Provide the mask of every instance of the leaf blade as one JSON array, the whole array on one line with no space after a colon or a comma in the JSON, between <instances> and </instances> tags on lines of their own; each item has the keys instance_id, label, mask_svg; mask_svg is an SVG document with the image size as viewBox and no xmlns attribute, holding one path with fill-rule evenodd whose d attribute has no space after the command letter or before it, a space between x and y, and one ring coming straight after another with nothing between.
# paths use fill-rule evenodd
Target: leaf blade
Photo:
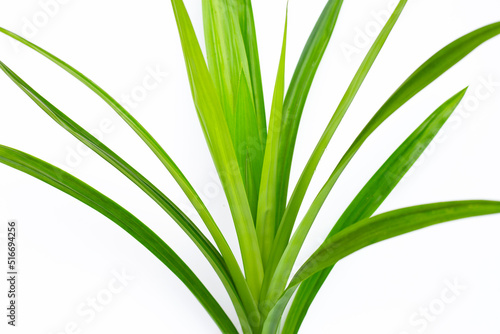
<instances>
[{"instance_id":1,"label":"leaf blade","mask_svg":"<svg viewBox=\"0 0 500 334\"><path fill-rule=\"evenodd\" d=\"M238 332L230 320L215 299L191 270L163 240L138 219L116 203L85 183L60 169L25 153L5 146L0 145L0 162L34 177L66 193L99 212L114 222L144 246L172 271L186 286L201 303L223 332L237 334Z\"/></svg>"},{"instance_id":2,"label":"leaf blade","mask_svg":"<svg viewBox=\"0 0 500 334\"><path fill-rule=\"evenodd\" d=\"M247 51L240 22L242 13L240 9L243 5L241 1L229 0L205 0L202 2L205 36L205 41L209 71L214 82L231 135L239 164L252 213L255 219L257 209L258 193L265 143L265 114L261 115L255 103L253 88L252 75L247 57ZM246 130L238 133L237 128L246 128ZM246 154L246 150L251 150L251 155ZM242 86L242 78L247 81ZM248 179L248 174L256 176ZM242 119L247 121L242 123Z\"/></svg>"},{"instance_id":3,"label":"leaf blade","mask_svg":"<svg viewBox=\"0 0 500 334\"><path fill-rule=\"evenodd\" d=\"M428 146L465 96L466 88L449 99L433 112L397 149L374 175L353 202L366 205L370 202L370 198L378 199L390 192ZM278 265L270 285L267 299L271 304L276 302L286 286L296 260L309 231L313 224L330 191L327 187L322 190L315 199L290 241Z\"/></svg>"},{"instance_id":4,"label":"leaf blade","mask_svg":"<svg viewBox=\"0 0 500 334\"><path fill-rule=\"evenodd\" d=\"M331 139L351 104L379 54L393 28L398 20L408 0L401 0L398 5L367 54L332 117L309 160L304 168L287 206L281 222L279 228L273 248L270 267L264 280L264 286L268 285L271 278L289 241L301 205L319 162L323 155Z\"/></svg>"},{"instance_id":5,"label":"leaf blade","mask_svg":"<svg viewBox=\"0 0 500 334\"><path fill-rule=\"evenodd\" d=\"M10 37L37 52L60 67L81 82L97 95L107 104L129 125L151 150L163 164L179 185L201 216L206 218L210 215L208 211L198 195L192 186L174 162L161 146L137 120L110 95L94 82L70 65L59 58L40 47L34 44L20 36L6 29L0 27L0 32Z\"/></svg>"},{"instance_id":6,"label":"leaf blade","mask_svg":"<svg viewBox=\"0 0 500 334\"><path fill-rule=\"evenodd\" d=\"M274 92L271 111L268 138L266 144L259 194L259 198L257 216L257 231L259 239L264 266L265 267L270 254L272 245L276 231L277 223L275 219L277 206L278 192L278 159L283 107L283 103L285 88L285 70L288 16L288 8L287 8L282 46Z\"/></svg>"},{"instance_id":7,"label":"leaf blade","mask_svg":"<svg viewBox=\"0 0 500 334\"><path fill-rule=\"evenodd\" d=\"M171 0L177 23L193 97L203 131L229 203L240 245L247 280L255 300L258 300L263 274L263 269L258 242L253 219L239 167L231 137L215 87L204 59L190 19L182 0Z\"/></svg>"},{"instance_id":8,"label":"leaf blade","mask_svg":"<svg viewBox=\"0 0 500 334\"><path fill-rule=\"evenodd\" d=\"M189 237L203 254L219 277L234 304L243 327L249 322L244 310L244 305L250 313L256 311L256 306L239 266L224 237L214 221L207 226L217 244L230 259L226 262L213 245L190 219L162 192L141 174L109 148L72 120L39 94L0 60L0 69L48 115L57 123L84 144L95 152L119 171L135 184L160 206L181 228Z\"/></svg>"},{"instance_id":9,"label":"leaf blade","mask_svg":"<svg viewBox=\"0 0 500 334\"><path fill-rule=\"evenodd\" d=\"M462 201L460 202L449 202L429 204L400 209L381 214L361 221L347 228L335 235L327 239L317 252L310 257L297 273L289 285L293 285L303 281L313 273L325 268L352 253L367 246L420 229L449 221L478 216L500 213L500 202L490 201ZM325 255L330 254L339 249L343 249L333 257Z\"/></svg>"},{"instance_id":10,"label":"leaf blade","mask_svg":"<svg viewBox=\"0 0 500 334\"><path fill-rule=\"evenodd\" d=\"M243 0L243 5L239 0L238 7L239 9L240 25L246 50L249 69L252 85L254 99L254 103L256 110L257 121L259 125L260 142L265 145L267 134L266 114L264 100L259 54L257 40L254 18L251 0Z\"/></svg>"},{"instance_id":11,"label":"leaf blade","mask_svg":"<svg viewBox=\"0 0 500 334\"><path fill-rule=\"evenodd\" d=\"M300 121L310 88L314 79L317 70L328 45L339 15L343 0L329 0L308 39L295 70L289 85L286 95L283 108L283 123L282 134L283 140L280 141L280 150L279 169L280 173L279 184L279 198L276 221L280 221L286 206L289 178L294 148Z\"/></svg>"},{"instance_id":12,"label":"leaf blade","mask_svg":"<svg viewBox=\"0 0 500 334\"><path fill-rule=\"evenodd\" d=\"M463 58L483 43L500 34L500 21L478 29L454 41L442 49L423 64L404 82L379 110L359 135L353 144L346 153L339 164L335 173L339 175L347 165L367 138L375 131L378 126L401 106L461 60ZM308 282L303 283L296 294L303 304L293 303L289 314L295 324L292 329L292 325L286 326L287 330L291 333L297 333L300 325L309 307L322 284L328 275L326 271L322 274L318 274ZM443 66L439 66L441 60L447 58L449 59L444 61Z\"/></svg>"},{"instance_id":13,"label":"leaf blade","mask_svg":"<svg viewBox=\"0 0 500 334\"><path fill-rule=\"evenodd\" d=\"M76 69L56 56L16 34L6 29L0 27L0 32L10 37L37 52L63 69L82 83L95 93L119 115L136 133L152 151L166 168L183 191L204 222L207 227L218 244L218 246L228 264L228 266L243 298L247 299L247 306L248 310L253 308L249 306L256 303L255 301L248 299L245 287L246 283L240 272L239 266L229 246L224 242L214 226L215 222L212 216L199 196L182 172L161 146L137 120L111 96L98 85Z\"/></svg>"},{"instance_id":14,"label":"leaf blade","mask_svg":"<svg viewBox=\"0 0 500 334\"><path fill-rule=\"evenodd\" d=\"M275 334L277 329L281 315L290 299L301 283L314 274L334 264L345 257L361 249L376 243L420 229L442 223L460 219L500 213L500 202L490 201L459 201L455 202L448 202L428 204L391 211L359 222L347 228L327 239L323 245L314 253L298 271L275 306L271 311L265 323L263 334Z\"/></svg>"}]
</instances>

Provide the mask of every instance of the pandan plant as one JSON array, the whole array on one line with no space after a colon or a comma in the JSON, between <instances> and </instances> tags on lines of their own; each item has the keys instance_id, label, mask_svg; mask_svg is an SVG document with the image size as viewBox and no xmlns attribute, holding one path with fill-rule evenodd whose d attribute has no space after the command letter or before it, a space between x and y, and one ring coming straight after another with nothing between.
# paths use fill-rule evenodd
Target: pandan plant
<instances>
[{"instance_id":1,"label":"pandan plant","mask_svg":"<svg viewBox=\"0 0 500 334\"><path fill-rule=\"evenodd\" d=\"M258 47L251 0L202 0L206 57L203 52L183 0L171 0L176 20L196 112L229 206L238 240L243 266L239 265L234 249L230 248L217 223L189 181L164 149L136 119L110 95L89 78L61 59L13 32L0 28L1 32L37 52L62 68L104 100L135 132L154 153L177 183L199 215L214 242L156 186L104 144L43 97L6 65L0 62L2 71L46 113L57 123L100 156L139 187L169 215L189 237L210 264L224 286L237 314L238 325L233 322L203 283L173 250L145 224L120 205L72 175L38 158L10 147L0 146L0 162L30 175L70 195L99 212L122 228L145 247L176 275L200 302L223 333L268 334L297 332L314 298L337 262L350 254L375 243L436 224L469 217L500 213L500 202L481 200L445 202L414 206L373 215L428 146L464 97L466 89L461 90L444 102L415 129L369 180L337 221L331 223L331 230L319 248L295 271L292 271L308 233L332 189L359 149L379 126L408 101L479 46L500 33L500 22L482 27L450 43L417 68L382 105L348 148L300 220L298 216L318 164L407 3L401 0L369 50L336 109L296 183L289 189L292 161L300 121L313 80L332 35L343 1L329 0L308 39L289 84L285 87L285 59L287 40L286 23L271 107L265 108Z\"/></svg>"}]
</instances>

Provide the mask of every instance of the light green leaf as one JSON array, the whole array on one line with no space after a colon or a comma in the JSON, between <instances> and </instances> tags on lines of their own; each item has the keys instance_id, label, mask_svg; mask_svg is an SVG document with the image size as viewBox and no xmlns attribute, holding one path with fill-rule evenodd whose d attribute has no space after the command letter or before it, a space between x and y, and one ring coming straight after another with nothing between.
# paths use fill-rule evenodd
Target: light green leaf
<instances>
[{"instance_id":1,"label":"light green leaf","mask_svg":"<svg viewBox=\"0 0 500 334\"><path fill-rule=\"evenodd\" d=\"M257 222L257 232L259 239L264 266L269 258L272 245L276 231L276 219L277 195L278 166L278 158L283 106L284 93L285 89L285 70L286 48L287 33L288 13L287 9L282 47L271 110L269 131L264 159L259 195Z\"/></svg>"},{"instance_id":2,"label":"light green leaf","mask_svg":"<svg viewBox=\"0 0 500 334\"><path fill-rule=\"evenodd\" d=\"M191 22L182 0L171 0L180 36L193 97L203 131L228 200L238 237L247 280L255 300L258 300L263 276L263 268L257 236L252 215L235 152L220 100L204 59Z\"/></svg>"},{"instance_id":3,"label":"light green leaf","mask_svg":"<svg viewBox=\"0 0 500 334\"><path fill-rule=\"evenodd\" d=\"M253 217L255 218L257 209L258 193L265 143L265 113L262 118L256 110L254 95L252 89L253 85L248 61L246 48L240 25L240 8L244 5L235 0L203 0L203 13L208 64L211 75L218 93L237 155L238 160ZM237 132L237 129L245 128L247 130ZM242 80L246 80L245 85L242 85ZM252 153L247 155L245 150ZM248 178L249 174L255 177Z\"/></svg>"},{"instance_id":4,"label":"light green leaf","mask_svg":"<svg viewBox=\"0 0 500 334\"><path fill-rule=\"evenodd\" d=\"M255 25L251 0L231 0L235 6L239 9L239 21L247 56L249 70L251 79L255 110L258 124L260 141L264 149L266 140L267 133L266 116L262 83L260 64Z\"/></svg>"}]
</instances>

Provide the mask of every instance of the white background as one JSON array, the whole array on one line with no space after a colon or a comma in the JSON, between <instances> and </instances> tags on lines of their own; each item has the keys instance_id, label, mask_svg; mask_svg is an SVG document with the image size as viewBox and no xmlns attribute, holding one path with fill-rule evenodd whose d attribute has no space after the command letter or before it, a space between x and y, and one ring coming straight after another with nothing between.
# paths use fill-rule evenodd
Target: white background
<instances>
[{"instance_id":1,"label":"white background","mask_svg":"<svg viewBox=\"0 0 500 334\"><path fill-rule=\"evenodd\" d=\"M41 182L5 166L0 166L0 232L5 233L7 219L17 219L20 226L19 326L7 333L73 333L64 329L75 322L81 333L218 333L218 329L188 290L156 259L119 228L93 210ZM500 216L496 215L441 225L372 246L340 262L316 299L303 325L302 333L374 334L453 333L500 334L500 243ZM170 2L154 0L69 0L62 2L47 22L43 22L43 0L0 1L0 25L21 34L75 66L117 98L138 89L152 68L169 74L131 111L167 150L203 197L233 247L237 246L227 207L206 148L191 99L182 54ZM444 129L442 140L430 149L410 176L401 182L378 212L435 201L467 199L500 199L500 130L500 37L485 44L398 111L366 143L339 182L318 219L299 261L303 262L320 243L344 208L401 141L444 101L469 84L468 104ZM411 0L336 135L317 172L305 204L309 204L345 150L372 115L412 71L446 44L481 26L500 20L499 0ZM78 150L77 141L49 118L6 77L0 76L0 143L31 153L76 175L126 207L163 237L195 271L236 321L235 315L220 283L205 260L170 218L123 176L92 153L68 167L68 150ZM102 140L161 188L184 209L189 205L166 171L147 148L105 104L73 78L36 53L0 35L0 59L60 109L89 130L95 131L103 120L113 124ZM368 48L359 44L359 32L378 26L372 13L387 9L390 0L347 0L344 5L330 45L316 76L300 128L291 179L294 183ZM253 1L262 64L266 104L270 105L282 38L285 1ZM288 81L307 38L326 1L290 1L287 77ZM134 278L90 321L75 310L89 299L103 294L116 273L123 270ZM447 282L456 280L466 288L424 329L409 322L419 309L438 304ZM202 42L201 1L188 0L186 4ZM347 45L359 47L359 53L347 58L341 49ZM482 82L489 79L497 82L488 98ZM6 304L4 279L0 285L0 305ZM5 240L1 241L0 263L5 263ZM1 333L7 328L2 310Z\"/></svg>"}]
</instances>

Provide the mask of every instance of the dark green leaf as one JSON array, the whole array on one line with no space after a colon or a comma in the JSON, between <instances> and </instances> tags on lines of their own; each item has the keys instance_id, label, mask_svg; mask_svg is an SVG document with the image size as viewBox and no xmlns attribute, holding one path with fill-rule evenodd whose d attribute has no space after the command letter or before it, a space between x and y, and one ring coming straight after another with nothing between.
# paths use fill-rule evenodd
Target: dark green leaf
<instances>
[{"instance_id":1,"label":"dark green leaf","mask_svg":"<svg viewBox=\"0 0 500 334\"><path fill-rule=\"evenodd\" d=\"M315 171L331 139L355 97L368 73L385 43L389 35L400 16L407 2L406 0L402 0L397 7L380 33L373 45L370 49L353 79L340 103L325 130L301 175L287 206L278 231L272 252L273 256L270 262L270 267L266 274L264 281L264 290L269 283L270 276L274 275L274 271L287 245L293 229L299 210Z\"/></svg>"},{"instance_id":2,"label":"dark green leaf","mask_svg":"<svg viewBox=\"0 0 500 334\"><path fill-rule=\"evenodd\" d=\"M163 193L141 174L101 142L73 121L39 94L4 64L0 61L0 68L44 111L55 121L79 140L99 155L133 182L159 205L165 212L169 214L172 218L193 241L210 263L220 278L236 308L242 324L248 323L248 321L228 268L234 272L235 281L241 285L242 295L251 300L251 294L237 262L232 253L230 253L230 267L212 244L189 218ZM213 236L222 249L231 250L216 224L212 220L212 224L207 227L213 232ZM253 306L249 311L253 311L257 307Z\"/></svg>"},{"instance_id":3,"label":"dark green leaf","mask_svg":"<svg viewBox=\"0 0 500 334\"><path fill-rule=\"evenodd\" d=\"M238 333L231 321L217 302L193 272L162 239L138 219L116 203L93 188L62 170L30 155L8 147L0 145L0 162L32 176L66 193L99 212L114 222L143 245L171 270L186 286L200 302L217 324L223 333Z\"/></svg>"},{"instance_id":4,"label":"dark green leaf","mask_svg":"<svg viewBox=\"0 0 500 334\"><path fill-rule=\"evenodd\" d=\"M413 73L397 90L380 109L359 135L344 156L334 172L330 180L331 181L339 177L342 172L367 138L393 113L414 96L452 67L476 48L490 39L500 34L500 21L476 30L458 39L447 46L434 55ZM300 325L315 295L328 275L326 271L316 275L302 285L297 293L297 297L300 302L293 303L289 313L290 318L295 324L292 329L292 325L286 325L287 330L291 333L297 333Z\"/></svg>"},{"instance_id":5,"label":"dark green leaf","mask_svg":"<svg viewBox=\"0 0 500 334\"><path fill-rule=\"evenodd\" d=\"M295 70L286 95L283 108L283 115L282 134L280 142L279 174L278 195L279 193L276 221L280 223L286 204L289 179L292 160L298 129L303 110L315 75L325 51L328 45L338 18L343 1L341 0L329 0L308 39Z\"/></svg>"},{"instance_id":6,"label":"dark green leaf","mask_svg":"<svg viewBox=\"0 0 500 334\"><path fill-rule=\"evenodd\" d=\"M333 265L345 257L361 249L376 243L420 229L441 223L471 217L500 213L500 202L488 201L461 201L429 204L396 210L363 220L351 226L328 238L298 271L281 297L269 314L264 326L263 334L275 334L282 314L288 302L300 284L305 280L323 269Z\"/></svg>"}]
</instances>

